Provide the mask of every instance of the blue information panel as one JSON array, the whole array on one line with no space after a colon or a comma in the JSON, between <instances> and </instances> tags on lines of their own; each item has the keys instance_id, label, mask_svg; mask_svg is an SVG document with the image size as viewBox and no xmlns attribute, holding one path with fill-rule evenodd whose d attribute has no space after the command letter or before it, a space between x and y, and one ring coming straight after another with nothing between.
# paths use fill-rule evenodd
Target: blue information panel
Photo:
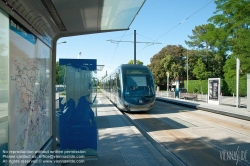
<instances>
[{"instance_id":1,"label":"blue information panel","mask_svg":"<svg viewBox=\"0 0 250 166\"><path fill-rule=\"evenodd\" d=\"M97 93L96 68L96 60L92 59L59 59L60 69L60 74L59 76L64 88L59 95L59 100L60 116L59 120L60 130L60 149L63 150L80 151L85 153L84 155L94 156L97 155L97 135L96 112L96 107L94 107L96 97Z\"/></svg>"}]
</instances>

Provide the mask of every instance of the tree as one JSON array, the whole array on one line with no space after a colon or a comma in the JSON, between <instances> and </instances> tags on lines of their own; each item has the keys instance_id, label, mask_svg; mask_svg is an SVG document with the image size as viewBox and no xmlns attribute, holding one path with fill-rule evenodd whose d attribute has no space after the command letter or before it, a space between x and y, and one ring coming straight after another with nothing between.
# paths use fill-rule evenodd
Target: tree
<instances>
[{"instance_id":1,"label":"tree","mask_svg":"<svg viewBox=\"0 0 250 166\"><path fill-rule=\"evenodd\" d=\"M136 64L139 65L143 65L143 62L142 62L138 60L136 60ZM134 64L134 60L131 60L127 63L130 64Z\"/></svg>"},{"instance_id":2,"label":"tree","mask_svg":"<svg viewBox=\"0 0 250 166\"><path fill-rule=\"evenodd\" d=\"M188 36L190 39L190 41L185 41L185 42L188 46L199 50L197 53L202 57L206 65L207 75L209 77L222 77L223 73L223 66L225 62L226 53L225 55L226 50L225 49L221 49L223 45L222 43L224 43L225 35L224 33L221 33L221 30L216 28L213 24L202 24L204 25L196 26L194 30L192 30L193 34L192 36Z\"/></svg>"},{"instance_id":3,"label":"tree","mask_svg":"<svg viewBox=\"0 0 250 166\"><path fill-rule=\"evenodd\" d=\"M206 52L208 52L208 50L213 50L214 48L214 43L215 39L216 35L215 37L213 30L214 32L215 28L213 24L202 24L204 25L195 26L195 27L192 31L193 35L191 36L187 36L189 37L191 41L185 41L185 42L188 46L193 48L196 49L205 49Z\"/></svg>"},{"instance_id":4,"label":"tree","mask_svg":"<svg viewBox=\"0 0 250 166\"><path fill-rule=\"evenodd\" d=\"M238 30L245 29L249 29L249 25L250 21L249 19L250 15L250 0L215 0L216 5L217 5L215 15L208 20L211 22L219 28L223 28L227 32L229 36L234 37L231 39L233 39L237 38L237 34L241 32Z\"/></svg>"},{"instance_id":5,"label":"tree","mask_svg":"<svg viewBox=\"0 0 250 166\"><path fill-rule=\"evenodd\" d=\"M216 15L210 18L209 21L211 22L219 29L220 29L222 33L224 30L224 33L226 40L224 40L227 44L227 51L238 56L245 53L249 54L250 52L249 44L250 42L250 0L216 0L215 3L217 4L216 11Z\"/></svg>"},{"instance_id":6,"label":"tree","mask_svg":"<svg viewBox=\"0 0 250 166\"><path fill-rule=\"evenodd\" d=\"M163 78L167 77L165 75L166 70L164 70L164 69L160 64L161 59L163 59L165 55L160 52L159 53L155 55L150 59L151 63L147 66L151 69L152 74L154 78L155 83L158 85L160 85L163 80Z\"/></svg>"},{"instance_id":7,"label":"tree","mask_svg":"<svg viewBox=\"0 0 250 166\"><path fill-rule=\"evenodd\" d=\"M208 20L212 23L225 35L224 45L224 49L230 53L226 58L227 58L225 65L223 68L225 80L228 85L228 89L232 92L230 93L235 92L235 83L231 83L232 80L236 80L236 58L239 58L241 66L240 78L246 79L246 74L250 72L250 49L249 45L250 41L250 0L215 0L216 6L217 4L215 16L212 17Z\"/></svg>"},{"instance_id":8,"label":"tree","mask_svg":"<svg viewBox=\"0 0 250 166\"><path fill-rule=\"evenodd\" d=\"M200 86L201 90L200 88L201 91L199 92L202 92L202 80L207 79L207 74L205 65L203 61L202 62L202 58L199 58L197 62L197 65L194 67L193 72L198 80L199 80L201 85Z\"/></svg>"},{"instance_id":9,"label":"tree","mask_svg":"<svg viewBox=\"0 0 250 166\"><path fill-rule=\"evenodd\" d=\"M188 65L189 66L185 66L185 71L186 73L187 71L187 67L188 67L188 74L189 80L195 80L197 79L194 74L193 72L194 66L196 66L198 60L200 56L199 53L199 51L195 50L189 50L185 49L184 52L185 50L184 55L186 56L185 59L185 65L187 64L187 59L188 61ZM186 58L188 55L188 59Z\"/></svg>"},{"instance_id":10,"label":"tree","mask_svg":"<svg viewBox=\"0 0 250 166\"><path fill-rule=\"evenodd\" d=\"M157 54L152 57L150 61L151 61L151 65L150 63L149 67L151 70L154 77L155 81L157 85L166 85L167 81L167 77L166 72L169 72L170 80L175 80L175 78L184 77L186 74L185 70L184 72L185 62L183 52L185 51L181 45L167 45L166 47L162 48L162 50Z\"/></svg>"},{"instance_id":11,"label":"tree","mask_svg":"<svg viewBox=\"0 0 250 166\"><path fill-rule=\"evenodd\" d=\"M65 66L60 66L58 60L56 63L56 84L63 84L64 83L65 71Z\"/></svg>"}]
</instances>

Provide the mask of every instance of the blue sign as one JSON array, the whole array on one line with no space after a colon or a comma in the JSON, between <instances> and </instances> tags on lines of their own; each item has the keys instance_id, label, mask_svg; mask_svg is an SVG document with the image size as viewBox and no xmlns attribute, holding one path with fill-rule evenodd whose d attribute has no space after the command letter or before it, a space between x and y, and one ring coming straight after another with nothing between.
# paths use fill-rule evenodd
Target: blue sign
<instances>
[{"instance_id":1,"label":"blue sign","mask_svg":"<svg viewBox=\"0 0 250 166\"><path fill-rule=\"evenodd\" d=\"M63 104L60 102L64 99L63 98L59 98L59 106L61 111L63 110L62 114L60 116L60 148L61 150L68 149L74 149L78 150L87 149L93 149L97 150L97 127L93 112L90 106L91 103L85 98L89 96L83 96L78 100L78 104L76 105L74 100L71 98L67 101L68 102Z\"/></svg>"},{"instance_id":2,"label":"blue sign","mask_svg":"<svg viewBox=\"0 0 250 166\"><path fill-rule=\"evenodd\" d=\"M64 82L66 89L66 95L61 95L64 97L59 97L59 101L60 115L59 119L60 129L60 150L72 149L81 150L86 150L86 155L92 155L96 154L97 148L97 135L98 135L96 122L95 118L95 114L91 107L94 103L96 98L96 94L97 84L93 79L92 75L97 68L97 63L96 59L59 59L59 66L65 66L65 77Z\"/></svg>"},{"instance_id":3,"label":"blue sign","mask_svg":"<svg viewBox=\"0 0 250 166\"><path fill-rule=\"evenodd\" d=\"M34 35L23 26L17 22L17 21L12 18L10 18L10 29L15 32L22 37L28 41L33 44L36 44L36 40L37 40L36 36Z\"/></svg>"},{"instance_id":4,"label":"blue sign","mask_svg":"<svg viewBox=\"0 0 250 166\"><path fill-rule=\"evenodd\" d=\"M95 59L59 59L59 65L61 66L63 65L67 66L71 66L78 69L84 70L88 70L93 71L97 70L97 60Z\"/></svg>"}]
</instances>

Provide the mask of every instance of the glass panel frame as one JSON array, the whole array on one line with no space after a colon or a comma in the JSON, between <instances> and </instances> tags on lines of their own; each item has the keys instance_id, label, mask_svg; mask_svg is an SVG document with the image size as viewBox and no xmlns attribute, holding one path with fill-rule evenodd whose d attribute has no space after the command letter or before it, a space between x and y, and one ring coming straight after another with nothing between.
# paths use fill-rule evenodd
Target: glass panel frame
<instances>
[{"instance_id":1,"label":"glass panel frame","mask_svg":"<svg viewBox=\"0 0 250 166\"><path fill-rule=\"evenodd\" d=\"M0 53L0 136L1 134L0 141L0 153L1 157L0 158L0 163L8 163L8 159L2 157L4 151L8 151L8 146L9 142L8 137L9 139L9 130L8 132L9 124L8 118L9 114L8 112L9 92L9 18L7 14L0 8L0 23L1 21L0 28L0 44L1 48Z\"/></svg>"},{"instance_id":2,"label":"glass panel frame","mask_svg":"<svg viewBox=\"0 0 250 166\"><path fill-rule=\"evenodd\" d=\"M145 2L145 0L104 0L101 23L101 30L120 29L128 29L131 24L139 11Z\"/></svg>"}]
</instances>

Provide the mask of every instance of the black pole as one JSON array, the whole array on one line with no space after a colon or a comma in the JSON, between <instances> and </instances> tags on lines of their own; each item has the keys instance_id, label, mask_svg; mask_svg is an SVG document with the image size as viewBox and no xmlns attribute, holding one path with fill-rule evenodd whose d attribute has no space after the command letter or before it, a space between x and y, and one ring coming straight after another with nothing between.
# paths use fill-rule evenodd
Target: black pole
<instances>
[{"instance_id":1,"label":"black pole","mask_svg":"<svg viewBox=\"0 0 250 166\"><path fill-rule=\"evenodd\" d=\"M134 30L134 65L136 65L136 30Z\"/></svg>"}]
</instances>

